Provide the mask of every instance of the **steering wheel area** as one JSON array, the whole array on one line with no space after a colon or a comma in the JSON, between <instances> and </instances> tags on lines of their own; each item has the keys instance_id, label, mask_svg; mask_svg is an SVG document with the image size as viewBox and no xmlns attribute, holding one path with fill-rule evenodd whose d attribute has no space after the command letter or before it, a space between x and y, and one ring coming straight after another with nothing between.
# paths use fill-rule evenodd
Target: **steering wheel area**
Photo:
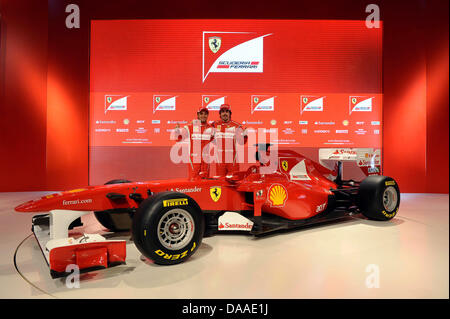
<instances>
[{"instance_id":1,"label":"steering wheel area","mask_svg":"<svg viewBox=\"0 0 450 319\"><path fill-rule=\"evenodd\" d=\"M235 172L230 176L226 176L225 178L228 182L233 183L235 183L248 177L249 175L254 174L259 172L259 167L256 165L252 165L245 171L241 171Z\"/></svg>"},{"instance_id":2,"label":"steering wheel area","mask_svg":"<svg viewBox=\"0 0 450 319\"><path fill-rule=\"evenodd\" d=\"M255 173L259 173L259 166L255 165L253 165L249 167L246 172L244 176L245 177L249 176L250 175Z\"/></svg>"}]
</instances>

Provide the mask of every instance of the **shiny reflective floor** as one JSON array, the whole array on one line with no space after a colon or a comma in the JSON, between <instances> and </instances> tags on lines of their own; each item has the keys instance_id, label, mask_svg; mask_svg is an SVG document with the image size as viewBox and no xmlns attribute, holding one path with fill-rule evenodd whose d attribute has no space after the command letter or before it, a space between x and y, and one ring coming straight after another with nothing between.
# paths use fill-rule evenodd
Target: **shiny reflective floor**
<instances>
[{"instance_id":1,"label":"shiny reflective floor","mask_svg":"<svg viewBox=\"0 0 450 319\"><path fill-rule=\"evenodd\" d=\"M20 193L0 193L0 298L180 298L185 299L208 298L276 298L296 299L303 298L449 298L449 196L440 194L402 194L400 210L396 218L387 223L367 220L360 216L347 218L339 222L334 222L257 238L244 234L222 234L205 238L200 248L187 262L171 266L158 266L142 260L141 255L130 240L130 233L118 234L117 238L127 239L127 264L80 275L79 288L67 286L66 279L52 279L45 261L35 239L31 234L31 214L14 213L13 208L23 202L51 192L24 192ZM102 228L90 214L83 221L88 233ZM16 269L14 261L16 255Z\"/></svg>"}]
</instances>

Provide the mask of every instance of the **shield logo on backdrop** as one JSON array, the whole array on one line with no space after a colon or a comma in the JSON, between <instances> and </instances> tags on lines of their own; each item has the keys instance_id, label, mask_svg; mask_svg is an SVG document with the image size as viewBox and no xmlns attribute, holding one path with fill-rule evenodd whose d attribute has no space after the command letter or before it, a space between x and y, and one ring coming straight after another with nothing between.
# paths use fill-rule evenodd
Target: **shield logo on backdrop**
<instances>
[{"instance_id":1,"label":"shield logo on backdrop","mask_svg":"<svg viewBox=\"0 0 450 319\"><path fill-rule=\"evenodd\" d=\"M259 99L258 97L254 97L254 103L258 103Z\"/></svg>"},{"instance_id":2,"label":"shield logo on backdrop","mask_svg":"<svg viewBox=\"0 0 450 319\"><path fill-rule=\"evenodd\" d=\"M352 98L352 100L351 98L352 104L356 104L357 100L356 98Z\"/></svg>"},{"instance_id":3,"label":"shield logo on backdrop","mask_svg":"<svg viewBox=\"0 0 450 319\"><path fill-rule=\"evenodd\" d=\"M161 99L160 97L156 97L155 99L156 103L159 103Z\"/></svg>"},{"instance_id":4,"label":"shield logo on backdrop","mask_svg":"<svg viewBox=\"0 0 450 319\"><path fill-rule=\"evenodd\" d=\"M307 104L306 103L308 102L308 98L304 97L303 99L303 103Z\"/></svg>"},{"instance_id":5,"label":"shield logo on backdrop","mask_svg":"<svg viewBox=\"0 0 450 319\"><path fill-rule=\"evenodd\" d=\"M213 37L209 37L209 47L213 53L215 53L219 51L221 44L221 37L217 37L215 36Z\"/></svg>"},{"instance_id":6,"label":"shield logo on backdrop","mask_svg":"<svg viewBox=\"0 0 450 319\"><path fill-rule=\"evenodd\" d=\"M204 97L204 101L205 103L209 103L210 98L208 97Z\"/></svg>"},{"instance_id":7,"label":"shield logo on backdrop","mask_svg":"<svg viewBox=\"0 0 450 319\"><path fill-rule=\"evenodd\" d=\"M285 160L284 159L281 163L283 170L286 171L288 170L288 161Z\"/></svg>"},{"instance_id":8,"label":"shield logo on backdrop","mask_svg":"<svg viewBox=\"0 0 450 319\"><path fill-rule=\"evenodd\" d=\"M220 199L221 195L221 187L219 186L214 186L210 188L210 195L213 201L216 202Z\"/></svg>"},{"instance_id":9,"label":"shield logo on backdrop","mask_svg":"<svg viewBox=\"0 0 450 319\"><path fill-rule=\"evenodd\" d=\"M108 96L107 99L107 103L111 103L112 101L112 97Z\"/></svg>"}]
</instances>

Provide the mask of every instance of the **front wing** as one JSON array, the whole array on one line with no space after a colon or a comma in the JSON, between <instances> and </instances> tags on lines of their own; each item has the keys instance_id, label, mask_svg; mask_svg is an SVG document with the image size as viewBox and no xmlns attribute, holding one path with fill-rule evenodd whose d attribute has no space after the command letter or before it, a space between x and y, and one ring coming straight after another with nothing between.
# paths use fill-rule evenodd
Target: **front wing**
<instances>
[{"instance_id":1,"label":"front wing","mask_svg":"<svg viewBox=\"0 0 450 319\"><path fill-rule=\"evenodd\" d=\"M126 240L106 240L103 236L96 234L84 234L79 238L69 237L67 222L61 222L61 219L55 218L54 214L61 214L72 215L69 220L78 214L70 214L70 211L58 212L53 211L49 214L35 215L32 220L32 231L37 241L45 259L50 269L50 273L53 278L63 277L69 275L76 267L81 273L85 272L114 266L125 263L126 255Z\"/></svg>"}]
</instances>

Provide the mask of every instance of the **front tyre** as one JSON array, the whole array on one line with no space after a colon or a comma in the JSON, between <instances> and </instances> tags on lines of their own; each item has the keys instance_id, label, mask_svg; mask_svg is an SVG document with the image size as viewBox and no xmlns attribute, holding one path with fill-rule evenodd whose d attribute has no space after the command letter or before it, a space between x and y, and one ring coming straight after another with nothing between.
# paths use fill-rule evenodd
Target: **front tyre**
<instances>
[{"instance_id":1,"label":"front tyre","mask_svg":"<svg viewBox=\"0 0 450 319\"><path fill-rule=\"evenodd\" d=\"M384 221L392 219L397 214L400 203L400 191L398 186L394 179L384 176L374 175L368 177L361 182L359 189L359 206L364 216L370 219Z\"/></svg>"},{"instance_id":2,"label":"front tyre","mask_svg":"<svg viewBox=\"0 0 450 319\"><path fill-rule=\"evenodd\" d=\"M177 264L185 261L197 250L201 243L204 233L204 220L201 209L195 201L185 194L174 192L164 192L155 194L143 201L134 215L132 225L132 234L134 243L140 252L146 257L154 261L156 264L167 265Z\"/></svg>"}]
</instances>

